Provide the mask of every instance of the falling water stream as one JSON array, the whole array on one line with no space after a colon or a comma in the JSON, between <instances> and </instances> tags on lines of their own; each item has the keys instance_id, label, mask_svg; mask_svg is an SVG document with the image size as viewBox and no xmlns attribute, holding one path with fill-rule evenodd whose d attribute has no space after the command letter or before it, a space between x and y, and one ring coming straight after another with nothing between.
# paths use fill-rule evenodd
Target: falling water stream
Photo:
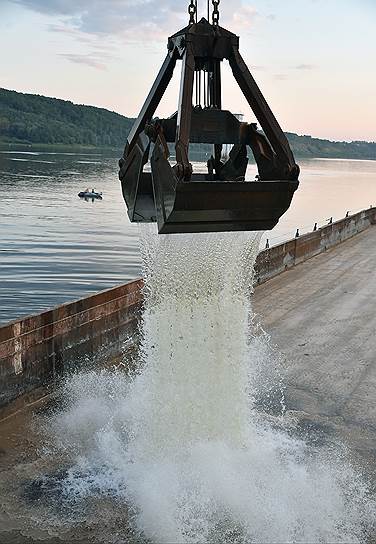
<instances>
[{"instance_id":1,"label":"falling water stream","mask_svg":"<svg viewBox=\"0 0 376 544\"><path fill-rule=\"evenodd\" d=\"M105 370L76 374L64 386L65 408L43 419L46 445L43 454L65 459L66 470L54 479L59 488L59 503L54 505L52 498L44 507L51 534L60 535L70 527L91 526L94 518L102 528L102 534L92 532L90 538L102 542L200 543L225 542L237 544L255 542L364 542L367 529L374 523L374 507L361 474L350 463L345 449L335 445L313 446L297 435L284 415L283 362L253 315L250 296L254 263L258 251L259 234L241 233L157 236L153 228L145 228L141 235L145 286L145 303L142 321L139 369L127 377L121 371Z\"/></svg>"}]
</instances>

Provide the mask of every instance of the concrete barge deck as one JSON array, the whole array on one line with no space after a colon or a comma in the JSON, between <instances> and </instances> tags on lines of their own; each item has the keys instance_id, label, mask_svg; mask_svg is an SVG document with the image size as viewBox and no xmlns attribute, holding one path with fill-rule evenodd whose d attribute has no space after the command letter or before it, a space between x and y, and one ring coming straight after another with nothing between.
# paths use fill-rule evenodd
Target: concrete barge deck
<instances>
[{"instance_id":1,"label":"concrete barge deck","mask_svg":"<svg viewBox=\"0 0 376 544\"><path fill-rule=\"evenodd\" d=\"M376 461L376 231L376 226L372 227L328 251L313 258L257 287L254 296L254 306L264 328L271 334L272 340L285 357L285 363L288 409L306 413L310 418L338 430L351 446Z\"/></svg>"}]
</instances>

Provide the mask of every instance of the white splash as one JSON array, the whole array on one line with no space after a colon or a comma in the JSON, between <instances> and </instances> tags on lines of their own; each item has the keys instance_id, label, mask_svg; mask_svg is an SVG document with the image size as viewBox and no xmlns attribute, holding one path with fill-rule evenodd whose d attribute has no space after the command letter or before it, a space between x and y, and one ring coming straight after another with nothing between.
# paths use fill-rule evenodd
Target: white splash
<instances>
[{"instance_id":1,"label":"white splash","mask_svg":"<svg viewBox=\"0 0 376 544\"><path fill-rule=\"evenodd\" d=\"M74 376L65 386L68 408L53 419L52 424L56 437L76 461L65 482L66 493L81 501L92 494L109 495L123 501L134 529L140 537L156 543L261 542L361 542L372 514L366 488L349 464L340 456L329 450L316 451L286 432L283 417L271 418L256 408L255 399L279 388L279 362L266 337L254 327L249 296L259 237L251 233L217 234L186 236L158 236L148 229L143 235L142 245L145 283L145 307L143 315L141 369L131 380L118 372L105 371ZM278 395L283 408L283 395Z\"/></svg>"}]
</instances>

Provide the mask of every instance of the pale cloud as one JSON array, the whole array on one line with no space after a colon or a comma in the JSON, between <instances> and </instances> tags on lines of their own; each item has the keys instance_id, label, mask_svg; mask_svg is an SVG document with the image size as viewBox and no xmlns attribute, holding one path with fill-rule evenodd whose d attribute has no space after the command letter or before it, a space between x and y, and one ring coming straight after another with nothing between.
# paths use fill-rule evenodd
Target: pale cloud
<instances>
[{"instance_id":1,"label":"pale cloud","mask_svg":"<svg viewBox=\"0 0 376 544\"><path fill-rule=\"evenodd\" d=\"M51 29L61 33L61 25L70 30L100 36L108 36L119 37L122 41L143 42L165 40L167 36L188 23L187 5L189 0L11 0L12 2L41 13L58 17L59 25L52 25ZM238 29L246 29L251 28L257 16L257 11L243 0L233 0L230 2L220 4L220 24ZM203 15L201 6L199 6L199 16Z\"/></svg>"},{"instance_id":2,"label":"pale cloud","mask_svg":"<svg viewBox=\"0 0 376 544\"><path fill-rule=\"evenodd\" d=\"M159 40L162 34L166 38L166 30L168 26L171 33L175 31L176 23L181 19L181 23L185 23L188 16L186 7L183 3L172 0L11 0L12 2L37 12L56 17L59 24L51 26L51 30L62 32L62 27L66 28L67 32L72 31L80 32L84 34L120 38L124 41L146 41L152 39ZM174 20L175 24L169 25Z\"/></svg>"},{"instance_id":3,"label":"pale cloud","mask_svg":"<svg viewBox=\"0 0 376 544\"><path fill-rule=\"evenodd\" d=\"M298 65L293 67L294 69L299 70L307 70L307 71L316 69L316 66L312 64L300 64Z\"/></svg>"},{"instance_id":4,"label":"pale cloud","mask_svg":"<svg viewBox=\"0 0 376 544\"><path fill-rule=\"evenodd\" d=\"M62 15L70 15L84 9L91 3L86 0L13 0L13 3L17 4L22 5L36 11L43 13L55 15L57 14Z\"/></svg>"},{"instance_id":5,"label":"pale cloud","mask_svg":"<svg viewBox=\"0 0 376 544\"><path fill-rule=\"evenodd\" d=\"M76 64L81 64L101 70L106 70L108 62L116 58L117 49L111 41L112 40L100 40L97 36L82 32L74 28L60 24L47 24L47 30L55 34L60 34L76 41L84 45L87 53L58 53L58 56Z\"/></svg>"},{"instance_id":6,"label":"pale cloud","mask_svg":"<svg viewBox=\"0 0 376 544\"><path fill-rule=\"evenodd\" d=\"M188 0L9 0L12 2L39 13L53 17L52 22L46 26L49 32L69 38L82 44L87 51L60 53L59 56L71 62L102 70L106 69L106 65L124 43L142 44L144 48L158 42L165 42L168 36L187 25L189 16L187 10ZM257 11L244 0L231 0L233 1L220 3L220 24L236 32L252 28L258 15ZM206 3L199 3L198 16L206 15ZM107 48L108 54L102 54Z\"/></svg>"},{"instance_id":7,"label":"pale cloud","mask_svg":"<svg viewBox=\"0 0 376 544\"><path fill-rule=\"evenodd\" d=\"M266 66L260 65L249 65L249 69L253 71L266 71Z\"/></svg>"},{"instance_id":8,"label":"pale cloud","mask_svg":"<svg viewBox=\"0 0 376 544\"><path fill-rule=\"evenodd\" d=\"M91 35L87 34L69 26L62 24L48 24L46 29L50 32L73 38L75 40L80 42L84 44L92 45L96 44L97 40L96 36Z\"/></svg>"},{"instance_id":9,"label":"pale cloud","mask_svg":"<svg viewBox=\"0 0 376 544\"><path fill-rule=\"evenodd\" d=\"M105 52L92 52L87 54L65 53L60 53L59 56L71 62L78 64L83 64L96 69L102 70L106 70L108 61L113 58Z\"/></svg>"},{"instance_id":10,"label":"pale cloud","mask_svg":"<svg viewBox=\"0 0 376 544\"><path fill-rule=\"evenodd\" d=\"M232 17L230 21L236 30L236 31L243 30L247 30L251 29L254 25L256 20L259 15L256 9L249 5L238 2L239 5L233 11ZM234 8L234 4L232 2L230 7Z\"/></svg>"}]
</instances>

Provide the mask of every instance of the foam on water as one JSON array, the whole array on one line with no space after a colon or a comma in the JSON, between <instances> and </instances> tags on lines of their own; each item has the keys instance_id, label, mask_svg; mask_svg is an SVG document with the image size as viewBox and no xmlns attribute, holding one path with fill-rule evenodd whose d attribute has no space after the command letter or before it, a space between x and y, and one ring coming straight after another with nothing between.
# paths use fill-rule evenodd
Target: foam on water
<instances>
[{"instance_id":1,"label":"foam on water","mask_svg":"<svg viewBox=\"0 0 376 544\"><path fill-rule=\"evenodd\" d=\"M144 229L142 239L145 285L145 306L142 325L141 368L129 379L120 372L104 371L76 375L65 385L66 409L49 420L49 432L54 434L55 447L66 452L72 464L63 482L65 496L79 503L90 497L112 496L137 537L158 543L251 542L359 542L364 540L366 527L374 522L372 504L365 485L342 453L335 448L316 450L294 435L283 417L283 393L280 389L281 364L267 337L255 324L249 296L259 237L253 233L215 234L188 236L157 236L151 229ZM280 407L279 416L266 415L262 408L269 398ZM109 531L108 542L127 542L121 531Z\"/></svg>"}]
</instances>

